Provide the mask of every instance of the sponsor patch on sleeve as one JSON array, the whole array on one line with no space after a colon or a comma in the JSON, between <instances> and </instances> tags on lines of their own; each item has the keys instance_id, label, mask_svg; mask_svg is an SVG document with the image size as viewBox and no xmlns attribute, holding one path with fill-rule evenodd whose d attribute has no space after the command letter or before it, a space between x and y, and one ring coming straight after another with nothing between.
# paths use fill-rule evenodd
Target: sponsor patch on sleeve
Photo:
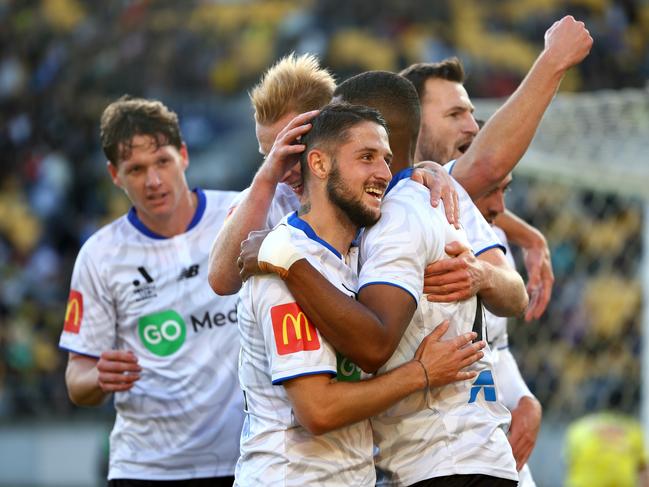
<instances>
[{"instance_id":1,"label":"sponsor patch on sleeve","mask_svg":"<svg viewBox=\"0 0 649 487\"><path fill-rule=\"evenodd\" d=\"M77 334L79 333L83 315L83 297L80 292L71 289L68 300L65 314L64 331Z\"/></svg>"},{"instance_id":2,"label":"sponsor patch on sleeve","mask_svg":"<svg viewBox=\"0 0 649 487\"><path fill-rule=\"evenodd\" d=\"M315 328L309 321L307 317L301 309L298 304L294 302L272 307L270 311L276 347L278 355L284 355L304 351L311 351L320 349L319 337Z\"/></svg>"}]
</instances>

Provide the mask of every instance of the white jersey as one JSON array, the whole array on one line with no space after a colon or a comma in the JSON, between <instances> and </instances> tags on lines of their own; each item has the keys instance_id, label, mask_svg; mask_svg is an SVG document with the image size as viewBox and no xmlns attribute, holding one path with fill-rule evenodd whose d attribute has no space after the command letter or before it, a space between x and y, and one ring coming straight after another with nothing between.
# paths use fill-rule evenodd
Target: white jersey
<instances>
[{"instance_id":1,"label":"white jersey","mask_svg":"<svg viewBox=\"0 0 649 487\"><path fill-rule=\"evenodd\" d=\"M268 230L273 228L288 214L299 209L300 204L297 196L293 190L286 183L278 183L268 213L264 229ZM229 213L233 212L243 199L251 191L250 187L242 191L233 201Z\"/></svg>"},{"instance_id":2,"label":"white jersey","mask_svg":"<svg viewBox=\"0 0 649 487\"><path fill-rule=\"evenodd\" d=\"M509 411L496 400L496 383L493 376L490 350L486 347L483 359L469 367L479 373L476 379L433 389L428 393L414 394L372 419L374 438L379 450L375 460L380 473L378 485L407 485L430 478L456 474L482 474L518 480L515 464L505 431L510 419ZM445 319L449 319L451 325L445 338L454 337L472 330L475 324L480 336L485 332L480 324L481 313L475 297L462 302L443 304L429 302L423 294L423 278L425 265L445 257L444 246L451 241L466 241L465 235L448 224L442 208L430 207L428 189L408 179L398 182L383 199L381 220L366 231L361 246L360 288L373 284L386 284L400 287L412 295L419 306L394 354L379 372L391 369L411 359L423 338Z\"/></svg>"},{"instance_id":3,"label":"white jersey","mask_svg":"<svg viewBox=\"0 0 649 487\"><path fill-rule=\"evenodd\" d=\"M486 251L493 248L499 248L506 253L506 249L491 227L474 203L470 196L462 186L452 176L452 170L456 161L453 161L443 166L452 178L458 196L460 208L460 221L467 234L469 242L474 253L477 256Z\"/></svg>"},{"instance_id":4,"label":"white jersey","mask_svg":"<svg viewBox=\"0 0 649 487\"><path fill-rule=\"evenodd\" d=\"M169 480L233 475L238 453L238 441L243 421L243 398L237 379L238 334L236 324L236 296L220 297L215 295L207 284L208 258L213 237L222 224L235 193L197 190L198 204L194 218L185 233L169 238L159 236L147 229L138 218L134 210L99 230L82 247L74 268L64 330L60 340L60 347L75 353L95 357L109 349L132 350L138 358L142 376L130 391L115 393L116 421L110 437L110 465L108 477L153 480Z\"/></svg>"},{"instance_id":5,"label":"white jersey","mask_svg":"<svg viewBox=\"0 0 649 487\"><path fill-rule=\"evenodd\" d=\"M493 352L494 371L500 385L498 392L498 398L510 411L517 407L519 400L525 396L534 397L523 379L517 364L509 348L507 328L507 318L496 316L485 309L485 319L488 340ZM505 233L498 226L492 226L495 232L507 251L506 257L510 267L515 268L515 263L509 247ZM527 463L519 473L519 487L536 487Z\"/></svg>"},{"instance_id":6,"label":"white jersey","mask_svg":"<svg viewBox=\"0 0 649 487\"><path fill-rule=\"evenodd\" d=\"M373 486L375 482L372 433L368 419L318 436L311 435L296 419L290 401L282 383L287 380L304 375L319 374L337 375L337 353L306 317L280 278L274 275L253 276L245 283L240 293L239 326L241 337L241 351L239 371L240 382L246 398L246 416L241 437L241 456L237 465L235 486L304 486L311 485L344 486ZM316 269L320 271L334 286L354 299L357 282L355 263L346 264L338 252L315 234L311 227L294 213L280 223L290 229L293 243Z\"/></svg>"}]
</instances>

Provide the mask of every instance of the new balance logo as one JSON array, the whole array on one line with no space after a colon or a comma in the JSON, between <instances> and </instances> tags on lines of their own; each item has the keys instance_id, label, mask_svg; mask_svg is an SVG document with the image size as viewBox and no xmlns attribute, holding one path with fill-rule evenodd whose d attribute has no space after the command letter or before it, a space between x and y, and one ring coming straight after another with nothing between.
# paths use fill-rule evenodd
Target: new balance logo
<instances>
[{"instance_id":1,"label":"new balance logo","mask_svg":"<svg viewBox=\"0 0 649 487\"><path fill-rule=\"evenodd\" d=\"M470 393L470 398L468 402L471 403L475 402L481 390L484 390L484 397L486 401L495 402L496 400L496 392L495 385L491 371L485 370L480 373L473 384Z\"/></svg>"},{"instance_id":2,"label":"new balance logo","mask_svg":"<svg viewBox=\"0 0 649 487\"><path fill-rule=\"evenodd\" d=\"M178 279L179 280L185 279L193 277L197 275L199 271L199 266L200 265L196 264L182 270Z\"/></svg>"}]
</instances>

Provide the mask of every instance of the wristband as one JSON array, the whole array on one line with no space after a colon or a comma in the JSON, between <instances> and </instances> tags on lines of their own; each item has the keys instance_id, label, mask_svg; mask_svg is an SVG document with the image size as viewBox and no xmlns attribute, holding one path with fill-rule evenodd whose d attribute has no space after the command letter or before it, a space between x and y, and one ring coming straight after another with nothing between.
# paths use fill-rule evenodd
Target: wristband
<instances>
[{"instance_id":1,"label":"wristband","mask_svg":"<svg viewBox=\"0 0 649 487\"><path fill-rule=\"evenodd\" d=\"M263 241L258 254L258 264L260 269L264 272L271 272L279 275L282 279L286 279L290 267L298 260L305 258L292 243L290 231L286 224L280 224L267 235Z\"/></svg>"},{"instance_id":2,"label":"wristband","mask_svg":"<svg viewBox=\"0 0 649 487\"><path fill-rule=\"evenodd\" d=\"M425 366L421 360L415 358L414 361L420 364L424 372L424 373L426 380L426 387L425 385L426 390L428 390L430 386L430 384L428 374Z\"/></svg>"}]
</instances>

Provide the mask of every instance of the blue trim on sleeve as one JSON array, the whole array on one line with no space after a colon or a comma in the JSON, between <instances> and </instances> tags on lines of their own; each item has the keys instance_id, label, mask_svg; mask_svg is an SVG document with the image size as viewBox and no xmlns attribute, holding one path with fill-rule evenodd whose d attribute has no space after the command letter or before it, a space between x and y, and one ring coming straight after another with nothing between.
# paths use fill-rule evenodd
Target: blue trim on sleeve
<instances>
[{"instance_id":1,"label":"blue trim on sleeve","mask_svg":"<svg viewBox=\"0 0 649 487\"><path fill-rule=\"evenodd\" d=\"M393 177L391 181L386 189L384 196L388 194L394 187L398 182L402 180L411 178L414 168L410 167L402 170L397 173Z\"/></svg>"},{"instance_id":2,"label":"blue trim on sleeve","mask_svg":"<svg viewBox=\"0 0 649 487\"><path fill-rule=\"evenodd\" d=\"M445 165L448 165L449 167L448 171L447 171L449 175L452 175L452 172L454 168L457 161L458 160L453 160L449 162Z\"/></svg>"},{"instance_id":3,"label":"blue trim on sleeve","mask_svg":"<svg viewBox=\"0 0 649 487\"><path fill-rule=\"evenodd\" d=\"M274 380L272 382L273 385L282 385L284 381L292 380L298 377L314 375L320 375L324 374L329 375L336 376L337 372L334 370L324 370L321 371L306 372L283 378Z\"/></svg>"},{"instance_id":4,"label":"blue trim on sleeve","mask_svg":"<svg viewBox=\"0 0 649 487\"><path fill-rule=\"evenodd\" d=\"M509 348L509 345L505 345L503 346L497 347L497 350L505 350Z\"/></svg>"},{"instance_id":5,"label":"blue trim on sleeve","mask_svg":"<svg viewBox=\"0 0 649 487\"><path fill-rule=\"evenodd\" d=\"M309 238L319 243L328 249L336 255L340 259L342 259L342 255L330 244L318 236L309 224L298 216L296 211L287 218L287 223L296 228L303 231Z\"/></svg>"},{"instance_id":6,"label":"blue trim on sleeve","mask_svg":"<svg viewBox=\"0 0 649 487\"><path fill-rule=\"evenodd\" d=\"M506 247L501 244L495 244L490 246L489 246L479 251L474 254L476 257L485 252L489 250L494 248L498 248L503 251L504 254L508 253L507 252Z\"/></svg>"},{"instance_id":7,"label":"blue trim on sleeve","mask_svg":"<svg viewBox=\"0 0 649 487\"><path fill-rule=\"evenodd\" d=\"M372 281L374 282L369 282L363 285L358 289L358 293L360 294L361 289L368 286L380 284L387 285L399 288L403 290L409 294L413 299L417 308L418 304L418 298L413 295L414 294L404 287L398 284L390 282L384 281Z\"/></svg>"},{"instance_id":8,"label":"blue trim on sleeve","mask_svg":"<svg viewBox=\"0 0 649 487\"><path fill-rule=\"evenodd\" d=\"M59 349L69 352L88 357L98 359L101 357L99 356L77 351L72 349L70 349L61 345L59 345Z\"/></svg>"},{"instance_id":9,"label":"blue trim on sleeve","mask_svg":"<svg viewBox=\"0 0 649 487\"><path fill-rule=\"evenodd\" d=\"M159 240L167 239L169 237L162 236L151 230L138 218L135 207L131 207L127 215L128 220L135 228L148 237ZM197 196L197 207L193 217L185 231L186 232L194 228L200 221L206 209L206 197L203 190L199 188L195 188L193 191Z\"/></svg>"}]
</instances>

